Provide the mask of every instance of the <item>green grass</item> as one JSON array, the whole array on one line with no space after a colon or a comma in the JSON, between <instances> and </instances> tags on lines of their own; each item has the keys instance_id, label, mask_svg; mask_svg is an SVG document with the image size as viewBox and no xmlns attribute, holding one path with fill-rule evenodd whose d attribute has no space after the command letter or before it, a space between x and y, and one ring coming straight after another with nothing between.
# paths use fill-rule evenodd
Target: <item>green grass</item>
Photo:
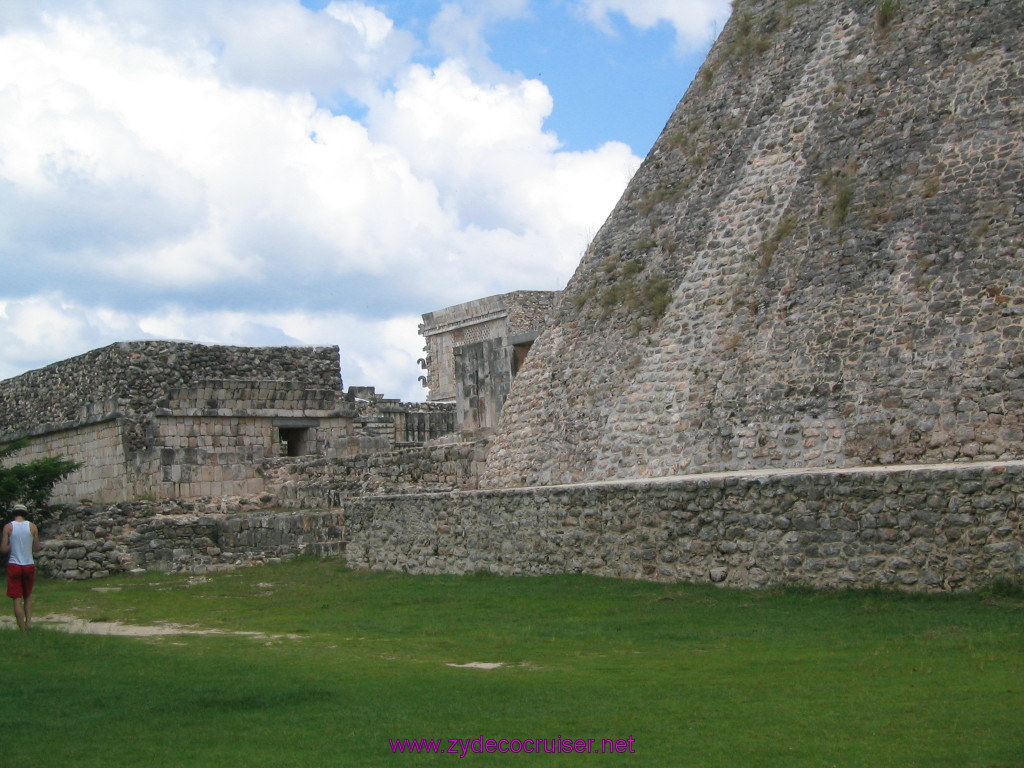
<instances>
[{"instance_id":1,"label":"green grass","mask_svg":"<svg viewBox=\"0 0 1024 768\"><path fill-rule=\"evenodd\" d=\"M159 575L103 580L98 586L121 591L93 592L94 583L39 583L36 614L59 613L137 624L169 621L228 631L259 631L267 636L197 635L139 638L71 635L41 628L27 636L0 630L0 671L8 694L0 746L0 765L72 768L139 766L362 766L451 764L456 755L392 755L388 738L567 738L634 738L634 754L538 755L469 754L465 764L569 766L1020 766L1024 755L1020 725L1024 694L1024 597L1018 588L1001 588L985 595L921 596L871 592L820 593L807 590L734 591L695 585L664 585L576 576L532 578L412 576L348 571L335 561L305 560L220 574L203 581ZM447 666L472 662L504 662L507 666L488 671Z\"/></svg>"}]
</instances>

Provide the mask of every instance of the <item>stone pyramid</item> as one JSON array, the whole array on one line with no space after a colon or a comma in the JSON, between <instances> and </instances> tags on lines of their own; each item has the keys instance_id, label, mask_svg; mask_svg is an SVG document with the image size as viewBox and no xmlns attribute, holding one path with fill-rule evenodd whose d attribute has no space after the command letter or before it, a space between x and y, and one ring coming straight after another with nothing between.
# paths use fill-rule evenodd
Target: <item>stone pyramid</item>
<instances>
[{"instance_id":1,"label":"stone pyramid","mask_svg":"<svg viewBox=\"0 0 1024 768\"><path fill-rule=\"evenodd\" d=\"M851 466L1024 458L1024 4L1018 0L741 0L660 137L586 253L513 386L488 458L486 484L498 487L661 476L736 469Z\"/></svg>"}]
</instances>

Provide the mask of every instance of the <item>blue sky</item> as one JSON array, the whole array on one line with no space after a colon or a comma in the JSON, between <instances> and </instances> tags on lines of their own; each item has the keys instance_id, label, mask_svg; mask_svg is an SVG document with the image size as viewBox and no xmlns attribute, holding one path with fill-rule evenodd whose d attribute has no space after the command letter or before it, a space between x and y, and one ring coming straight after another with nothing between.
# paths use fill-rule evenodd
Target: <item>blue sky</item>
<instances>
[{"instance_id":1,"label":"blue sky","mask_svg":"<svg viewBox=\"0 0 1024 768\"><path fill-rule=\"evenodd\" d=\"M647 153L703 59L711 41L686 47L676 45L677 31L667 18L643 29L632 24L620 13L609 14L604 28L587 19L580 4L557 0L525 4L522 12L494 23L486 30L489 57L503 69L543 81L553 97L553 110L544 127L556 134L567 149L580 150L593 148L609 140L625 141L640 157ZM428 37L426 21L434 17L443 3L423 0L418 2L392 2L380 4L397 22ZM327 2L305 2L309 8L323 8ZM675 5L685 7L687 0L675 0Z\"/></svg>"},{"instance_id":2,"label":"blue sky","mask_svg":"<svg viewBox=\"0 0 1024 768\"><path fill-rule=\"evenodd\" d=\"M728 0L479 0L475 2L316 0L3 0L0 17L0 379L119 340L165 338L227 344L338 344L345 384L371 385L389 396L418 401L419 314L510 289L560 289L682 96L728 13Z\"/></svg>"}]
</instances>

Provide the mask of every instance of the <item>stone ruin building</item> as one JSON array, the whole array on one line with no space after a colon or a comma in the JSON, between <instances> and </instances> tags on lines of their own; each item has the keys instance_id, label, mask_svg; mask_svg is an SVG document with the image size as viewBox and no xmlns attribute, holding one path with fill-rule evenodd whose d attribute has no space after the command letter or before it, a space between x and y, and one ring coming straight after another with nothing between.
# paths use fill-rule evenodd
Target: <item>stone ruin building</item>
<instances>
[{"instance_id":1,"label":"stone ruin building","mask_svg":"<svg viewBox=\"0 0 1024 768\"><path fill-rule=\"evenodd\" d=\"M265 488L261 462L276 456L345 458L418 444L452 430L451 409L404 404L378 396L371 387L353 387L343 392L338 347L235 347L159 341L116 343L0 383L0 445L26 437L30 445L14 459L22 462L44 455L63 455L84 465L56 488L55 502L86 500L103 503L145 498L162 499L260 494Z\"/></svg>"},{"instance_id":2,"label":"stone ruin building","mask_svg":"<svg viewBox=\"0 0 1024 768\"><path fill-rule=\"evenodd\" d=\"M78 511L52 530L47 568L56 575L79 579L131 568L202 569L305 552L343 554L350 567L425 573L587 574L756 587L772 584L950 590L1024 577L1024 5L1017 0L815 0L739 0L705 63L544 321L527 357L513 367L520 332L507 296L424 315L429 385L434 406L462 398L458 422L470 432L493 432L492 441L369 455L352 474L336 460L295 458L272 503L299 511L263 510L242 514L213 502L180 509L132 505ZM248 369L225 376L215 364L195 377L150 386L152 361L99 350L93 378L55 370L43 389L56 394L32 412L0 398L8 434L40 419L106 447L131 493L156 493L178 476L224 472L218 456L197 468L198 448L170 422L200 409L221 417L220 389L199 391L202 379L253 378ZM335 361L292 367L287 353L254 378L302 380L285 395L273 387L256 397L243 419L263 418L262 451L304 437L329 452L349 450L356 435L339 400L299 392L340 391ZM110 387L111 377L132 377L132 387ZM85 409L66 393L92 393ZM253 439L225 450L257 451ZM104 353L121 359L104 369Z\"/></svg>"},{"instance_id":3,"label":"stone ruin building","mask_svg":"<svg viewBox=\"0 0 1024 768\"><path fill-rule=\"evenodd\" d=\"M462 436L490 434L496 426L505 398L535 339L544 328L557 292L539 291L518 291L468 302L425 314L418 331L425 339L427 356L419 362L428 373L420 381L429 389L428 402L456 404L456 428Z\"/></svg>"}]
</instances>

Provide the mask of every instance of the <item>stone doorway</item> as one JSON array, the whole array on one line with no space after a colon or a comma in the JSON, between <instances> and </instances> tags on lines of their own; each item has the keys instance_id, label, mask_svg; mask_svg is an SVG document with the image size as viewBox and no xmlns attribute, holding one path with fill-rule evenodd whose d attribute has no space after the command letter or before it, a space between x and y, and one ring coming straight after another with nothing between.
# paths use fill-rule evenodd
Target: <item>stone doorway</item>
<instances>
[{"instance_id":1,"label":"stone doorway","mask_svg":"<svg viewBox=\"0 0 1024 768\"><path fill-rule=\"evenodd\" d=\"M303 456L309 454L308 439L309 429L305 427L279 427L279 439L283 446L282 454L291 457Z\"/></svg>"}]
</instances>

